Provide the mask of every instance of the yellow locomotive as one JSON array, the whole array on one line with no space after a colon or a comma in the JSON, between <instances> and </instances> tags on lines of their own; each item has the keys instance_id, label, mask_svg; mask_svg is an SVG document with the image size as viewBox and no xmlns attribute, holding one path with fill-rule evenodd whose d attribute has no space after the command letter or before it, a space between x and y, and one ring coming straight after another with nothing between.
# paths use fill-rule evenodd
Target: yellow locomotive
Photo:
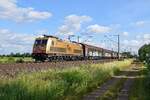
<instances>
[{"instance_id":1,"label":"yellow locomotive","mask_svg":"<svg viewBox=\"0 0 150 100\"><path fill-rule=\"evenodd\" d=\"M56 37L52 36L48 36L44 35L45 36L36 38L33 48L33 54L32 52L33 58L35 58L37 60L47 60L45 59L54 60L59 60L63 59L68 60L80 59L83 58L83 54L82 45L77 43L70 42L59 39Z\"/></svg>"},{"instance_id":2,"label":"yellow locomotive","mask_svg":"<svg viewBox=\"0 0 150 100\"><path fill-rule=\"evenodd\" d=\"M118 53L113 51L98 47L81 43L71 42L59 39L59 38L53 36L49 36L45 35L44 36L36 38L33 48L33 51L32 55L34 59L38 61L38 60L42 61L49 60L75 60L92 59L112 59L117 58Z\"/></svg>"}]
</instances>

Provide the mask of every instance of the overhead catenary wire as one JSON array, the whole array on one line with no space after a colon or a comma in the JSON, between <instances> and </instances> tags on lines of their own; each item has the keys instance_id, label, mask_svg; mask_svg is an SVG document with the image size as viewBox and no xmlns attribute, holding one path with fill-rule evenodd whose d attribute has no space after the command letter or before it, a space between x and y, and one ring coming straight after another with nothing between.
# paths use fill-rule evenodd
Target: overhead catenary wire
<instances>
[{"instance_id":1,"label":"overhead catenary wire","mask_svg":"<svg viewBox=\"0 0 150 100\"><path fill-rule=\"evenodd\" d=\"M104 35L104 37L110 41L112 41L112 43L117 46L118 46L118 43L117 41L113 40L109 37L107 36L109 35ZM126 50L129 46L130 45L126 45L122 43L119 43L119 45L123 46L121 48L121 49L124 49L120 51ZM116 35L111 35L114 36L118 36ZM131 53L131 50L127 50L130 51ZM119 48L120 48L120 47L119 46Z\"/></svg>"}]
</instances>

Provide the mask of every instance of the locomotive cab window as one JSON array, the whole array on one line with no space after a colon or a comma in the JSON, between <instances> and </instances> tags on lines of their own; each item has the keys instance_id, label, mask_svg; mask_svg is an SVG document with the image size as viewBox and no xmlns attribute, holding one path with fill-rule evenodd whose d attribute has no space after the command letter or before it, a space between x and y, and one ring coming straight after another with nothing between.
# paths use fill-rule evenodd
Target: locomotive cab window
<instances>
[{"instance_id":1,"label":"locomotive cab window","mask_svg":"<svg viewBox=\"0 0 150 100\"><path fill-rule=\"evenodd\" d=\"M40 44L41 40L36 40L35 42L35 46L36 45Z\"/></svg>"},{"instance_id":2,"label":"locomotive cab window","mask_svg":"<svg viewBox=\"0 0 150 100\"><path fill-rule=\"evenodd\" d=\"M46 45L47 44L47 40L46 39L44 40L37 40L35 41L35 45Z\"/></svg>"},{"instance_id":3,"label":"locomotive cab window","mask_svg":"<svg viewBox=\"0 0 150 100\"><path fill-rule=\"evenodd\" d=\"M42 44L46 45L47 44L47 40L42 40Z\"/></svg>"}]
</instances>

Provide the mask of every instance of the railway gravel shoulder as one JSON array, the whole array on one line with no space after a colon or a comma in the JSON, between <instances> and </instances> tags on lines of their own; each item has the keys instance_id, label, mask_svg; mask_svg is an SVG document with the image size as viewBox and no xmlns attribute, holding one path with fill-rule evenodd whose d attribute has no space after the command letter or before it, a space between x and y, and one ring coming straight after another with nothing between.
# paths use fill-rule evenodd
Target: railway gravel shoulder
<instances>
[{"instance_id":1,"label":"railway gravel shoulder","mask_svg":"<svg viewBox=\"0 0 150 100\"><path fill-rule=\"evenodd\" d=\"M62 68L62 69L64 68L78 66L85 64L94 64L108 62L114 61L116 60L108 59L106 60L91 60L75 61L68 61L52 62L36 63L32 62L28 63L20 63L4 64L0 64L0 77L13 77L15 76L19 73L24 72L32 72L44 70L47 70L51 68Z\"/></svg>"}]
</instances>

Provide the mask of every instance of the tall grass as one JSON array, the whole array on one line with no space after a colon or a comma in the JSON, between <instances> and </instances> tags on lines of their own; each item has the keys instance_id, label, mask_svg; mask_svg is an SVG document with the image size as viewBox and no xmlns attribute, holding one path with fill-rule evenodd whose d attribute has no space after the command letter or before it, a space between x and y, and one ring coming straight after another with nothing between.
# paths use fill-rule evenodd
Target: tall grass
<instances>
[{"instance_id":1,"label":"tall grass","mask_svg":"<svg viewBox=\"0 0 150 100\"><path fill-rule=\"evenodd\" d=\"M96 87L100 85L108 79L114 74L118 72L120 70L124 68L125 68L131 64L131 60L126 60L124 61L118 61L110 63L105 64L101 64L83 65L78 67L63 69L51 69L47 71L31 73L29 74L21 74L14 79L1 79L0 82L0 100L65 100L79 100L86 93L90 91Z\"/></svg>"}]
</instances>

